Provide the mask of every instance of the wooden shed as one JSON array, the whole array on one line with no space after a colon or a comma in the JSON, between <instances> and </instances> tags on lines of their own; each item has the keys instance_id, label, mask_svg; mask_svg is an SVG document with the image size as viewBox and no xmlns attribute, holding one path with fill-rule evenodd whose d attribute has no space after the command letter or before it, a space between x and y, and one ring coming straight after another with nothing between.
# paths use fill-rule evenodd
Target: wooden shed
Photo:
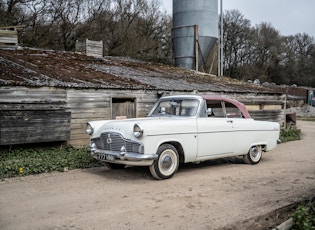
<instances>
[{"instance_id":1,"label":"wooden shed","mask_svg":"<svg viewBox=\"0 0 315 230\"><path fill-rule=\"evenodd\" d=\"M217 94L226 95L239 100L247 106L253 118L257 119L284 122L285 117L284 110L286 95L274 89L248 83L241 82L227 78L214 76L189 70L162 65L132 60L127 58L107 57L101 58L91 57L75 53L37 50L33 49L25 49L21 50L0 50L0 106L1 110L0 117L1 133L0 145L6 145L58 141L64 141L74 146L83 146L88 144L89 137L85 132L86 121L94 120L140 117L145 117L157 99L163 95L186 94Z\"/></svg>"}]
</instances>

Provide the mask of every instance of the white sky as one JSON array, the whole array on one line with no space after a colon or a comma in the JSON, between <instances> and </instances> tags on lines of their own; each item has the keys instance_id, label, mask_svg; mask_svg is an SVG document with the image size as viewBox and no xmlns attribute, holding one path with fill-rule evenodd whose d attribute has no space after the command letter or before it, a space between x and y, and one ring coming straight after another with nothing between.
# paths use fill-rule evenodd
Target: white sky
<instances>
[{"instance_id":1,"label":"white sky","mask_svg":"<svg viewBox=\"0 0 315 230\"><path fill-rule=\"evenodd\" d=\"M243 14L245 18L251 21L252 27L262 22L266 22L271 23L271 25L283 35L287 36L290 35L294 35L298 33L305 33L315 38L315 0L223 0L223 10L237 9ZM172 0L162 0L162 5L168 12L172 13Z\"/></svg>"}]
</instances>

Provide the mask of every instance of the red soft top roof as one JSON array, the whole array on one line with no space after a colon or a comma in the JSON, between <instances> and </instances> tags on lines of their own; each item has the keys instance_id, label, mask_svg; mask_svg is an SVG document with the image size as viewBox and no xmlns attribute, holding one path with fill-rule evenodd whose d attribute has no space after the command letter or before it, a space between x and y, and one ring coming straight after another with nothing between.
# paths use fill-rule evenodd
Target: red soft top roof
<instances>
[{"instance_id":1,"label":"red soft top roof","mask_svg":"<svg viewBox=\"0 0 315 230\"><path fill-rule=\"evenodd\" d=\"M246 118L251 118L250 114L249 114L247 109L246 108L244 104L236 100L219 95L199 95L205 100L223 101L224 101L232 104L239 108L242 113L245 119Z\"/></svg>"}]
</instances>

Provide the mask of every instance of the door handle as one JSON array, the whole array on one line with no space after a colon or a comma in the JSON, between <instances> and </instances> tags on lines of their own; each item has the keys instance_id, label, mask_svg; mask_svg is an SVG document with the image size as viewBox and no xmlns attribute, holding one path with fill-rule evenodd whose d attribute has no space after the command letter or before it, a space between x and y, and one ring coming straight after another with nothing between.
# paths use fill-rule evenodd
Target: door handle
<instances>
[{"instance_id":1,"label":"door handle","mask_svg":"<svg viewBox=\"0 0 315 230\"><path fill-rule=\"evenodd\" d=\"M233 120L227 120L228 123L233 123Z\"/></svg>"}]
</instances>

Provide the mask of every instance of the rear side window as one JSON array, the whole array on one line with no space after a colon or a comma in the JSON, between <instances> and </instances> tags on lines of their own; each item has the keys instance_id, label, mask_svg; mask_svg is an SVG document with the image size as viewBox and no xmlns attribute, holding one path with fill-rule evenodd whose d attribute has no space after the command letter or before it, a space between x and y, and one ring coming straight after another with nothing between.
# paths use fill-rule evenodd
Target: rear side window
<instances>
[{"instance_id":1,"label":"rear side window","mask_svg":"<svg viewBox=\"0 0 315 230\"><path fill-rule=\"evenodd\" d=\"M241 118L243 117L241 111L234 105L230 103L226 102L225 101L226 117L233 118Z\"/></svg>"},{"instance_id":2,"label":"rear side window","mask_svg":"<svg viewBox=\"0 0 315 230\"><path fill-rule=\"evenodd\" d=\"M231 103L222 101L207 101L207 116L210 117L220 117L237 118L241 118L243 117L241 111L236 106Z\"/></svg>"}]
</instances>

